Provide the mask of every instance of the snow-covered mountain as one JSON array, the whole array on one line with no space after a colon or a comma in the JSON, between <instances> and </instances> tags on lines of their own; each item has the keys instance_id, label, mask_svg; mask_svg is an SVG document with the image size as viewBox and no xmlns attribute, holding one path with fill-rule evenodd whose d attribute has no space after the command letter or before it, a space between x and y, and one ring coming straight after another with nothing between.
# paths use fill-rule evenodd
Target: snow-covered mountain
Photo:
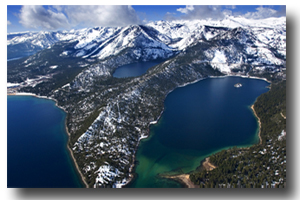
<instances>
[{"instance_id":1,"label":"snow-covered mountain","mask_svg":"<svg viewBox=\"0 0 300 200\"><path fill-rule=\"evenodd\" d=\"M7 58L9 59L27 56L34 54L39 51L43 49L48 48L53 44L58 41L62 39L65 34L61 32L54 32L42 31L40 32L33 32L13 33L7 34Z\"/></svg>"},{"instance_id":2,"label":"snow-covered mountain","mask_svg":"<svg viewBox=\"0 0 300 200\"><path fill-rule=\"evenodd\" d=\"M106 69L106 74L111 75L116 68L122 64L128 64L137 61L163 60L171 58L177 55L194 58L190 59L193 63L209 63L211 67L225 74L240 72L246 75L249 70L260 72L269 71L275 71L285 67L286 57L286 17L257 20L252 20L239 17L227 17L222 20L194 20L162 21L152 22L145 25L132 25L124 27L98 27L75 30L50 32L46 31L7 34L8 59L29 56L13 63L13 67L9 67L7 79L9 83L21 83L28 79L39 79L39 77L58 77L58 74L73 74L61 83L69 83L79 73L84 69L77 69L82 68L113 58L117 61L110 69ZM54 85L59 81L53 79Z\"/></svg>"},{"instance_id":3,"label":"snow-covered mountain","mask_svg":"<svg viewBox=\"0 0 300 200\"><path fill-rule=\"evenodd\" d=\"M68 113L66 124L70 135L69 147L71 148L80 170L90 187L120 187L132 180L132 175L136 149L140 140L149 134L149 125L156 122L163 110L163 104L165 96L177 87L203 79L210 76L237 75L257 76L271 80L277 80L285 79L286 45L286 23L285 18L272 18L261 20L252 20L236 17L228 17L220 21L208 20L180 21L162 21L154 22L144 25L134 25L123 27L99 27L76 30L52 32L21 33L7 34L8 57L25 52L35 55L8 62L7 80L12 87L10 92L30 92L42 96L46 96L56 100L58 105ZM161 63L151 68L144 74L138 77L124 78L113 78L112 73L120 66L138 61L156 60L163 59Z\"/></svg>"},{"instance_id":4,"label":"snow-covered mountain","mask_svg":"<svg viewBox=\"0 0 300 200\"><path fill-rule=\"evenodd\" d=\"M123 51L130 50L130 52L137 60L141 58L142 60L162 58L170 57L175 53L177 49L172 48L167 45L162 41L157 38L158 32L152 33L156 30L150 30L148 27L136 25L126 27L122 28L116 28L107 32L106 28L100 28L101 33L97 36L93 35L94 29L90 30L92 33L83 38L78 43L74 48L76 51L71 55L78 57L89 58L93 58L104 59L110 56L114 56L118 54Z\"/></svg>"},{"instance_id":5,"label":"snow-covered mountain","mask_svg":"<svg viewBox=\"0 0 300 200\"><path fill-rule=\"evenodd\" d=\"M220 21L206 20L180 21L160 21L154 22L144 25L133 25L125 27L103 27L89 28L78 30L50 32L44 31L33 33L28 32L21 34L8 34L7 44L8 50L8 58L17 57L21 57L21 50L25 56L47 48L51 48L51 45L59 41L68 41L76 43L72 50L67 50L61 49L60 56L66 56L103 59L119 54L120 52L129 50L134 58L145 60L170 57L201 40L211 40L218 35L225 34L230 30L239 27L249 32L249 35L255 35L256 38L254 42L255 49L249 47L249 52L255 53L260 57L273 57L267 54L263 48L270 47L277 50L279 54L285 57L286 41L286 25L285 18L272 18L261 20L251 20L239 17L228 17Z\"/></svg>"}]
</instances>

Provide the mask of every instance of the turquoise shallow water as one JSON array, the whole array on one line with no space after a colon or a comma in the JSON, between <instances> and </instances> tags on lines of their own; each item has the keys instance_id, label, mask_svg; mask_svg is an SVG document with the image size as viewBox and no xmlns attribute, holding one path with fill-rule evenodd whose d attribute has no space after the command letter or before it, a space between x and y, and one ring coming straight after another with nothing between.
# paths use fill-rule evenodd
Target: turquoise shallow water
<instances>
[{"instance_id":1,"label":"turquoise shallow water","mask_svg":"<svg viewBox=\"0 0 300 200\"><path fill-rule=\"evenodd\" d=\"M198 82L175 90L168 95L165 101L165 110L157 124L150 126L150 137L141 141L136 157L138 163L136 167L136 178L127 186L137 188L183 187L177 182L170 180L161 178L159 174L172 174L187 173L196 169L204 158L223 149L235 146L243 147L255 144L259 142L258 134L258 123L250 107L254 103L256 98L261 94L268 91L268 83L262 80L237 77L226 77L224 78L210 78ZM239 88L233 86L237 83L242 83L243 87Z\"/></svg>"},{"instance_id":2,"label":"turquoise shallow water","mask_svg":"<svg viewBox=\"0 0 300 200\"><path fill-rule=\"evenodd\" d=\"M84 187L76 171L70 156L66 145L68 139L65 128L65 119L66 115L64 111L55 106L55 102L50 100L38 98L30 96L7 96L7 188L63 188Z\"/></svg>"},{"instance_id":3,"label":"turquoise shallow water","mask_svg":"<svg viewBox=\"0 0 300 200\"><path fill-rule=\"evenodd\" d=\"M150 137L141 141L136 157L138 162L136 169L137 177L128 187L182 187L179 183L166 179L161 178L158 174L170 174L187 173L197 168L202 160L213 153L234 146L248 146L258 142L257 132L258 128L258 123L249 107L259 95L267 91L268 83L261 80L236 77L206 79L197 83L175 90L166 97L165 104L165 110L158 123L150 127ZM67 137L64 126L65 114L62 110L56 107L54 101L28 96L7 96L7 187L27 188L32 187L84 187L74 167L66 147ZM238 82L242 83L244 87L238 88L232 87Z\"/></svg>"}]
</instances>

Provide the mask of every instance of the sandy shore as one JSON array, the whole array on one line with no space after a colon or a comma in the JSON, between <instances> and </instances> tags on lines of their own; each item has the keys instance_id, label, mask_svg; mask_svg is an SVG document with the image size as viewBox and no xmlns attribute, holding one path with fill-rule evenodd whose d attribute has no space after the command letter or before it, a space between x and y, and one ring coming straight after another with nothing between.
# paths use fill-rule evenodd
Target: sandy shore
<instances>
[{"instance_id":1,"label":"sandy shore","mask_svg":"<svg viewBox=\"0 0 300 200\"><path fill-rule=\"evenodd\" d=\"M258 120L259 126L259 131L258 135L260 140L260 143L258 144L262 144L261 131L261 123L260 119L257 115L254 108L254 103L251 107L251 109L252 109L254 114Z\"/></svg>"},{"instance_id":2,"label":"sandy shore","mask_svg":"<svg viewBox=\"0 0 300 200\"><path fill-rule=\"evenodd\" d=\"M210 162L209 158L210 159L208 156L203 163L202 164L202 165L205 169L206 171L210 171L216 168L216 166L215 166L211 163Z\"/></svg>"},{"instance_id":3,"label":"sandy shore","mask_svg":"<svg viewBox=\"0 0 300 200\"><path fill-rule=\"evenodd\" d=\"M183 183L188 187L186 188L199 188L199 185L195 185L190 179L189 176L191 175L187 174L179 174L181 175L167 176L163 176L164 178L168 178L176 180ZM210 164L209 158L208 156L202 164L203 167L208 171L210 171L216 168L216 166L214 166L211 162Z\"/></svg>"},{"instance_id":4,"label":"sandy shore","mask_svg":"<svg viewBox=\"0 0 300 200\"><path fill-rule=\"evenodd\" d=\"M191 175L187 174L179 174L181 175L167 176L162 176L165 178L173 179L183 183L189 188L199 188L199 186L194 184L190 179L189 176Z\"/></svg>"},{"instance_id":5,"label":"sandy shore","mask_svg":"<svg viewBox=\"0 0 300 200\"><path fill-rule=\"evenodd\" d=\"M75 158L73 154L73 152L69 146L70 134L67 128L66 123L65 121L65 128L68 135L68 139L69 137L67 147L69 151L74 164L77 170L77 171L79 174L83 183L85 184L86 188L89 188L89 186L86 181L85 178L81 172Z\"/></svg>"},{"instance_id":6,"label":"sandy shore","mask_svg":"<svg viewBox=\"0 0 300 200\"><path fill-rule=\"evenodd\" d=\"M72 150L71 150L67 144L68 147L67 147L69 151L74 163L77 170L80 175L82 182L85 184L86 188L89 188L89 186L86 182L85 178L82 174L79 168L75 158L74 157Z\"/></svg>"},{"instance_id":7,"label":"sandy shore","mask_svg":"<svg viewBox=\"0 0 300 200\"><path fill-rule=\"evenodd\" d=\"M285 117L282 112L280 113L283 118L286 119L286 115Z\"/></svg>"},{"instance_id":8,"label":"sandy shore","mask_svg":"<svg viewBox=\"0 0 300 200\"><path fill-rule=\"evenodd\" d=\"M166 178L170 178L175 180L179 180L179 181L184 183L188 188L199 188L199 186L194 184L189 178L189 174L180 174L182 175L170 176L163 176ZM208 171L210 171L216 168L212 163L211 164L208 156L202 164L203 168ZM252 105L251 108L253 111L258 120L259 124L259 133L258 135L260 140L260 144L262 144L262 139L260 134L261 132L261 123L260 119L257 115L254 109L254 105Z\"/></svg>"},{"instance_id":9,"label":"sandy shore","mask_svg":"<svg viewBox=\"0 0 300 200\"><path fill-rule=\"evenodd\" d=\"M174 180L179 180L179 181L184 183L188 188L199 188L199 186L194 184L189 178L189 174L180 174L182 175L170 176L164 176L167 178L176 179ZM203 168L207 171L210 171L216 168L212 163L211 164L208 156L202 164ZM261 131L261 123L260 119L257 115L254 109L254 105L252 105L251 108L252 109L254 114L258 120L259 126L259 131L258 135L260 140L260 144L262 144ZM283 115L282 117L284 117Z\"/></svg>"}]
</instances>

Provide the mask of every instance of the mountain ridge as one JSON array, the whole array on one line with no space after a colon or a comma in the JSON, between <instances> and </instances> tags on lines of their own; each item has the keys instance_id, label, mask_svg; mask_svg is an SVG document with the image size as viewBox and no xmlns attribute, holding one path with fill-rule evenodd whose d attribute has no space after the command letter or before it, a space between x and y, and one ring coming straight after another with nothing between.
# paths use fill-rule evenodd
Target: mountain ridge
<instances>
[{"instance_id":1,"label":"mountain ridge","mask_svg":"<svg viewBox=\"0 0 300 200\"><path fill-rule=\"evenodd\" d=\"M81 172L84 176L89 187L120 187L129 182L132 177L135 154L140 139L148 136L150 124L158 119L163 109L163 101L168 93L178 87L212 76L232 75L261 77L270 80L278 80L285 79L286 45L285 22L280 27L280 21L268 28L266 22L273 22L273 19L263 20L259 25L265 27L253 27L253 21L248 22L244 27L235 27L238 23L225 18L224 22L211 21L211 26L200 24L204 21L186 21L182 24L161 21L148 25L135 25L119 28L100 27L89 29L73 30L61 37L67 39L56 42L31 56L8 62L8 74L7 81L15 87L8 88L8 92L30 92L42 96L46 96L56 100L58 105L68 113L66 121L67 128L70 133L69 146L72 150L77 163ZM164 59L161 63L151 68L144 74L138 77L124 78L113 78L112 73L120 66L134 62L151 60ZM229 27L216 26L226 22ZM100 32L103 37L97 37Z\"/></svg>"},{"instance_id":2,"label":"mountain ridge","mask_svg":"<svg viewBox=\"0 0 300 200\"><path fill-rule=\"evenodd\" d=\"M166 21L151 22L144 25L132 25L125 27L97 27L66 31L42 31L33 33L29 32L24 33L20 36L18 35L8 40L7 43L9 49L15 45L32 45L32 53L34 53L45 48L50 48L52 44L59 41L68 40L71 42L78 41L78 44L73 49L83 49L89 45L97 44L108 39L112 36L122 31L128 30L131 27L140 27L143 31L143 27L151 28L157 31L155 41L159 41L168 46L168 43L173 42L172 46L169 46L181 50L187 47L189 43L178 44L178 42L173 41L179 40L179 42L183 39L187 40L189 37L194 36L200 33L205 34L203 30L205 26L234 28L241 27L245 28L252 27L261 27L281 30L285 30L285 18L276 18L277 20L270 18L260 21L257 26L252 25L259 20L249 20L241 18L228 17L221 21L204 20L184 21L164 22ZM247 21L249 25L242 25L241 22L235 22L238 20L243 21ZM79 51L77 56L87 56L84 53ZM12 37L13 34L8 34L8 37ZM14 56L8 55L9 59ZM208 39L213 36L207 36ZM277 25L281 22L281 26ZM9 50L7 54L11 54ZM233 20L235 24L232 24Z\"/></svg>"}]
</instances>

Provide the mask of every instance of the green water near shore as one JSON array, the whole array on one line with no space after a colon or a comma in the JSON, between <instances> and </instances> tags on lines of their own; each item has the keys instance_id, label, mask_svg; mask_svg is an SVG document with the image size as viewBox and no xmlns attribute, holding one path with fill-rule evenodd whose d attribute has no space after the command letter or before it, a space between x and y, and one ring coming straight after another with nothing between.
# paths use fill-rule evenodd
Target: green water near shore
<instances>
[{"instance_id":1,"label":"green water near shore","mask_svg":"<svg viewBox=\"0 0 300 200\"><path fill-rule=\"evenodd\" d=\"M261 94L268 91L268 83L262 80L237 77L226 77L224 78L210 78L198 82L175 90L168 95L165 101L165 105L164 112L158 122L150 127L150 136L142 140L136 155L137 164L135 172L137 177L126 187L141 188L171 188L182 187L182 185L169 179L162 178L160 175L171 175L175 174L188 173L196 169L204 158L214 153L234 146L245 147L252 145L259 142L258 131L258 123L250 107L254 103L256 98ZM238 89L233 86L237 83L244 85Z\"/></svg>"}]
</instances>

